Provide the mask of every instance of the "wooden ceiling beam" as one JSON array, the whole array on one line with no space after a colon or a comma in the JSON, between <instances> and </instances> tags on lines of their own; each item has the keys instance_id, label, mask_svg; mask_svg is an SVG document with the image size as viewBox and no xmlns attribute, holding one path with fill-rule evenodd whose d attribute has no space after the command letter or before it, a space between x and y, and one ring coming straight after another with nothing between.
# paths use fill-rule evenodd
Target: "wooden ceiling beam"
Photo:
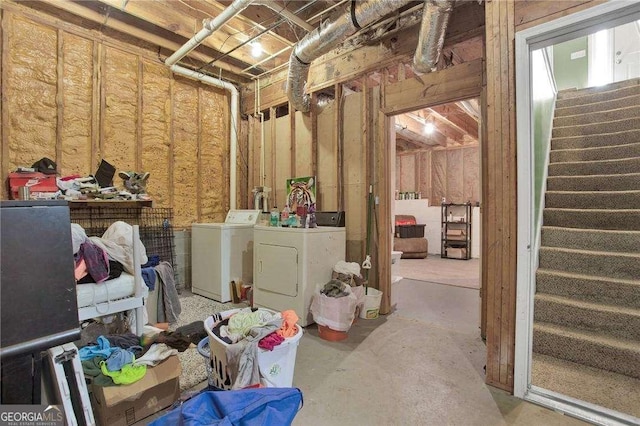
<instances>
[{"instance_id":1,"label":"wooden ceiling beam","mask_svg":"<svg viewBox=\"0 0 640 426\"><path fill-rule=\"evenodd\" d=\"M432 122L438 131L445 135L446 137L451 139L457 143L462 143L465 132L450 122L446 116L442 115L430 108L428 109L424 109L422 113L425 119Z\"/></svg>"},{"instance_id":2,"label":"wooden ceiling beam","mask_svg":"<svg viewBox=\"0 0 640 426\"><path fill-rule=\"evenodd\" d=\"M400 125L396 124L396 139L398 136L405 140L410 141L421 146L432 147L437 146L441 146L441 144L446 144L446 138L440 136L442 135L433 135L433 134L429 137L415 133L407 129L402 128Z\"/></svg>"},{"instance_id":3,"label":"wooden ceiling beam","mask_svg":"<svg viewBox=\"0 0 640 426\"><path fill-rule=\"evenodd\" d=\"M157 47L173 52L182 46L186 40L177 41L180 37L170 32L160 33L163 29L152 30L148 27L152 25L133 17L121 20L115 17L122 12L112 10L108 5L90 1L79 2L68 0L43 0L39 1L21 1L20 4L45 13L58 15L62 12L80 18L91 29L101 32L105 30L114 31ZM242 68L228 63L222 63L217 65L228 79L241 83L248 80L241 73ZM207 63L214 58L210 48L201 48L192 52L190 57L200 65ZM230 73L234 76L226 75ZM84 24L76 23L81 26Z\"/></svg>"},{"instance_id":4,"label":"wooden ceiling beam","mask_svg":"<svg viewBox=\"0 0 640 426\"><path fill-rule=\"evenodd\" d=\"M149 2L145 0L130 0L123 6L122 0L97 0L105 4L137 18L151 23L159 27L173 32L188 39L192 38L196 33L202 29L202 14L196 15L195 9L187 8L183 11L178 11L174 6L174 2L159 0L153 2L153 7L149 7ZM247 41L251 35L257 34L258 30L254 28L255 34L245 34L246 28L240 30L233 28L235 22L232 20L203 40L201 44L221 52L220 58L227 52ZM250 65L255 59L251 54L251 46L245 45L228 54L229 57ZM286 46L281 43L268 43L262 39L263 48L267 54L275 52Z\"/></svg>"},{"instance_id":5,"label":"wooden ceiling beam","mask_svg":"<svg viewBox=\"0 0 640 426\"><path fill-rule=\"evenodd\" d=\"M446 119L451 125L456 127L461 131L471 136L476 139L478 138L478 121L461 108L455 103L454 103L431 107L430 109L441 116L446 118Z\"/></svg>"}]
</instances>

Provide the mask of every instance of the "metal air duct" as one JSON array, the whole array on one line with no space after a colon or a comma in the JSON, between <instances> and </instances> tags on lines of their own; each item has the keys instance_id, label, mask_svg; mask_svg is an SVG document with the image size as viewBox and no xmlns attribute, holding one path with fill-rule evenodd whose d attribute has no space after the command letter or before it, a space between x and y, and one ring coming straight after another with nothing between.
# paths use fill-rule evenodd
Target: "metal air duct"
<instances>
[{"instance_id":1,"label":"metal air duct","mask_svg":"<svg viewBox=\"0 0 640 426\"><path fill-rule=\"evenodd\" d=\"M411 1L409 0L378 0L376 1L352 2L349 11L331 21L324 22L317 28L306 36L295 45L290 57L287 90L289 100L295 109L305 112L310 111L310 95L304 93L305 82L311 62L334 48L361 29L379 20L388 14L400 8Z\"/></svg>"},{"instance_id":2,"label":"metal air duct","mask_svg":"<svg viewBox=\"0 0 640 426\"><path fill-rule=\"evenodd\" d=\"M436 70L436 66L439 60L444 42L447 27L453 8L454 1L450 0L426 0L424 5L419 38L413 61L413 69L418 73L428 73Z\"/></svg>"}]
</instances>

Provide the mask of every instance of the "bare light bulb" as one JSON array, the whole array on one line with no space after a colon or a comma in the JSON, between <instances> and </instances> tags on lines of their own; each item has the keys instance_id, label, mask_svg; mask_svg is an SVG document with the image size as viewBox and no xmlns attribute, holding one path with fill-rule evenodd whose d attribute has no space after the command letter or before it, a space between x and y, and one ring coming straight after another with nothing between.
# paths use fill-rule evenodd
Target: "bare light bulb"
<instances>
[{"instance_id":1,"label":"bare light bulb","mask_svg":"<svg viewBox=\"0 0 640 426\"><path fill-rule=\"evenodd\" d=\"M251 48L251 53L254 58L256 58L262 55L263 51L261 44L258 42L254 42L251 44L252 50Z\"/></svg>"},{"instance_id":2,"label":"bare light bulb","mask_svg":"<svg viewBox=\"0 0 640 426\"><path fill-rule=\"evenodd\" d=\"M435 127L433 123L426 123L424 127L424 129L425 133L430 134L435 130Z\"/></svg>"}]
</instances>

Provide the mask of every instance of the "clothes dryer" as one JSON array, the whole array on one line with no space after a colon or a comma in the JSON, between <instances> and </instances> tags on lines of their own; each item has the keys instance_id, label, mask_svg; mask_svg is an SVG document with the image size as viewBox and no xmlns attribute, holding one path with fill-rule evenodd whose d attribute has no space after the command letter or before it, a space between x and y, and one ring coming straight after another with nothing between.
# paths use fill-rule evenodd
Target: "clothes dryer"
<instances>
[{"instance_id":1,"label":"clothes dryer","mask_svg":"<svg viewBox=\"0 0 640 426\"><path fill-rule=\"evenodd\" d=\"M240 280L245 283L251 283L253 279L253 229L260 216L260 210L229 210L224 223L192 223L192 289L193 293L225 303L231 300L230 282Z\"/></svg>"},{"instance_id":2,"label":"clothes dryer","mask_svg":"<svg viewBox=\"0 0 640 426\"><path fill-rule=\"evenodd\" d=\"M304 327L314 322L309 309L316 285L325 285L331 278L333 268L338 261L345 260L346 246L345 227L292 228L256 225L254 229L254 268L253 297L254 305L265 307L277 311L294 309L299 317L298 324Z\"/></svg>"}]
</instances>

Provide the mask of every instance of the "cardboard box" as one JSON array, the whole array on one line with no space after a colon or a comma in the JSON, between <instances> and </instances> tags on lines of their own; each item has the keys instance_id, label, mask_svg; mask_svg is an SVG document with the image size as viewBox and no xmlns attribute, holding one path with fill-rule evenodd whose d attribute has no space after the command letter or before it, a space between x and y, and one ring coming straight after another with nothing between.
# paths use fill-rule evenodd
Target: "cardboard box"
<instances>
[{"instance_id":1,"label":"cardboard box","mask_svg":"<svg viewBox=\"0 0 640 426\"><path fill-rule=\"evenodd\" d=\"M180 397L179 377L181 373L181 366L177 356L172 356L153 368L148 368L144 378L130 385L125 385L106 387L92 386L91 400L95 418L99 425L106 426L126 426L131 425L173 404Z\"/></svg>"},{"instance_id":2,"label":"cardboard box","mask_svg":"<svg viewBox=\"0 0 640 426\"><path fill-rule=\"evenodd\" d=\"M47 174L36 172L16 172L12 173L9 173L8 178L11 199L18 200L18 191L19 187L25 186L29 187L31 194L40 193L54 193L58 191L55 174Z\"/></svg>"}]
</instances>

